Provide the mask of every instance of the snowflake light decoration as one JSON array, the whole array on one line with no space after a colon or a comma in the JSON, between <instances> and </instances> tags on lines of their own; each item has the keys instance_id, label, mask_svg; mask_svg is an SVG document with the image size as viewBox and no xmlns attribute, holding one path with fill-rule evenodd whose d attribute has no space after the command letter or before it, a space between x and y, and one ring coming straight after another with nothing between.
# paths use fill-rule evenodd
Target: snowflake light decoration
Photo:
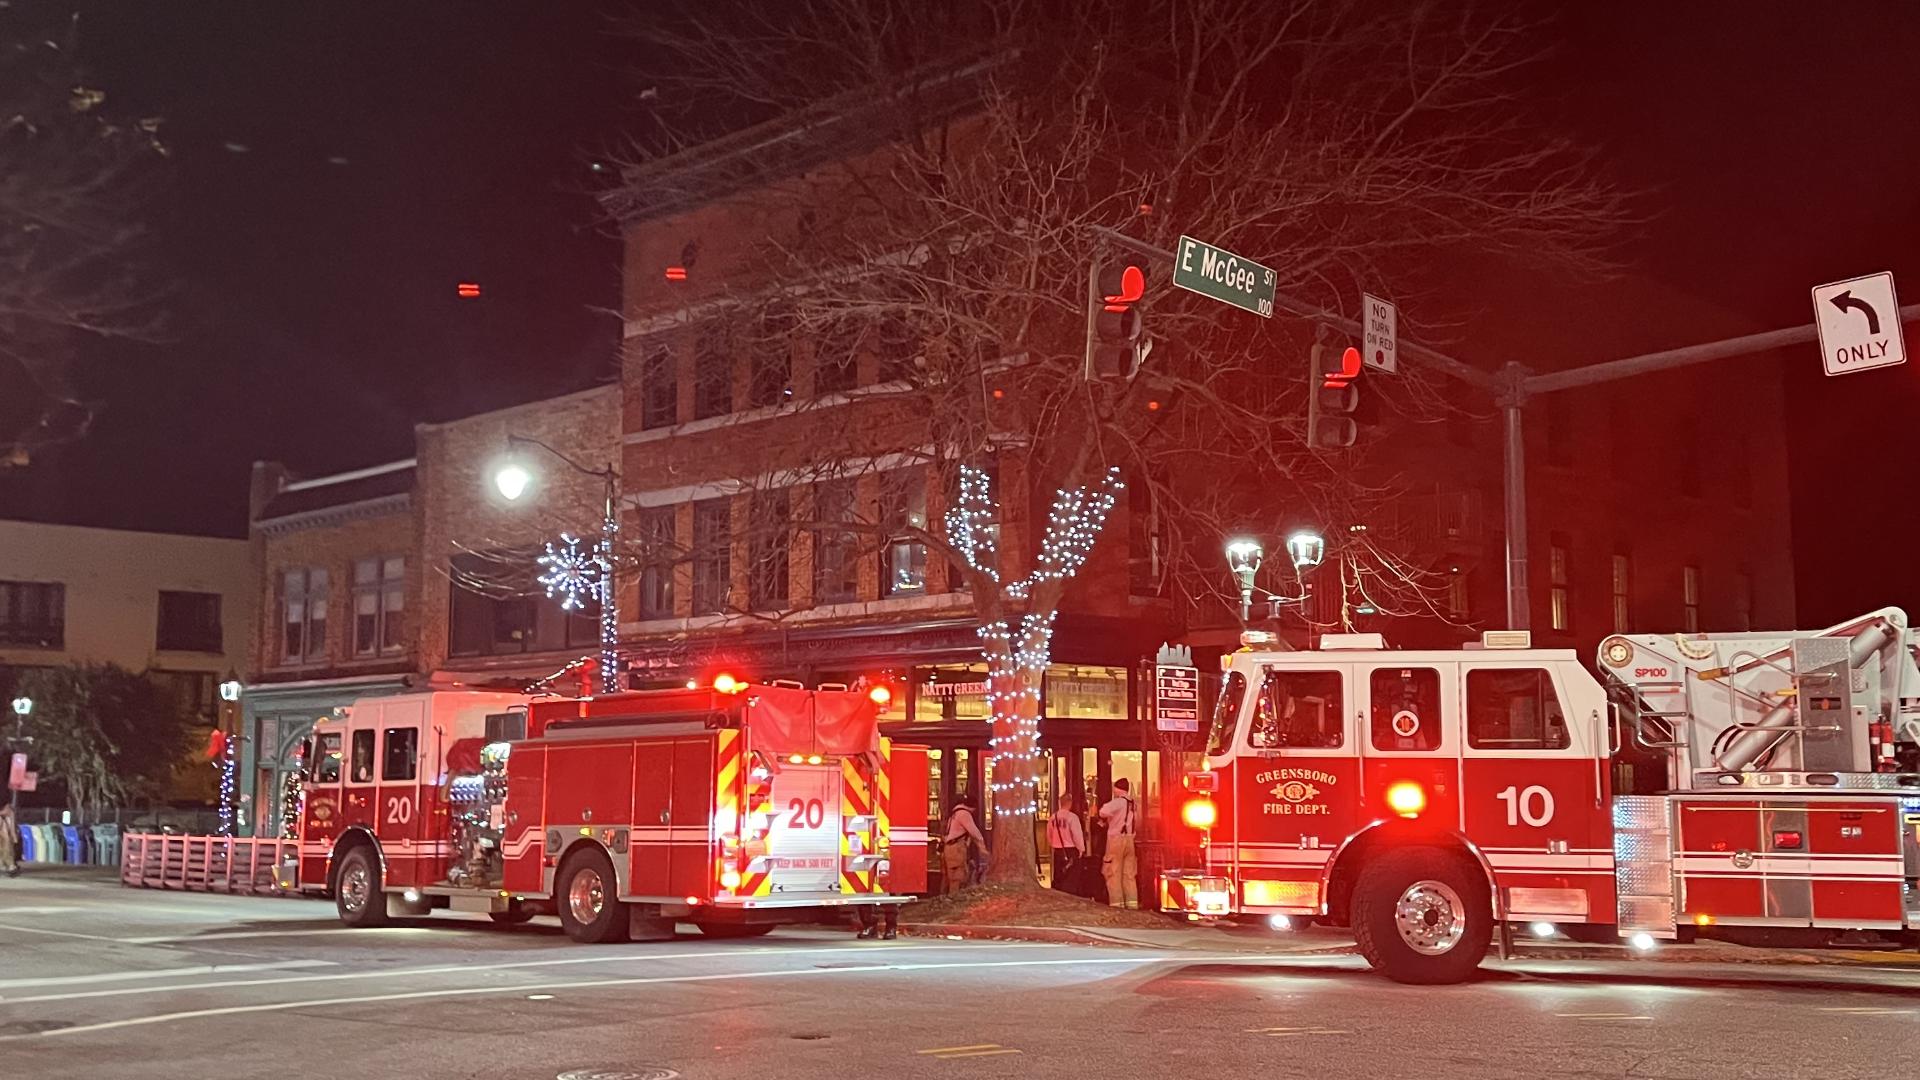
<instances>
[{"instance_id":1,"label":"snowflake light decoration","mask_svg":"<svg viewBox=\"0 0 1920 1080\"><path fill-rule=\"evenodd\" d=\"M604 555L599 549L582 549L578 538L562 533L560 546L548 541L545 553L536 560L545 570L537 580L545 587L547 597L560 599L562 610L572 611L584 608L589 598L598 596L604 571Z\"/></svg>"}]
</instances>

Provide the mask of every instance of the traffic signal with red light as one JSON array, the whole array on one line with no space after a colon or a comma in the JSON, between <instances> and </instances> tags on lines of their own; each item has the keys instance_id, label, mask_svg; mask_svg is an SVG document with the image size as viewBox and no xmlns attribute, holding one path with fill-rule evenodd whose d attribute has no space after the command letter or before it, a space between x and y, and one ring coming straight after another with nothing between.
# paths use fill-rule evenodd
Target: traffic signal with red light
<instances>
[{"instance_id":1,"label":"traffic signal with red light","mask_svg":"<svg viewBox=\"0 0 1920 1080\"><path fill-rule=\"evenodd\" d=\"M1124 381L1132 378L1151 349L1139 306L1144 294L1146 280L1144 264L1123 257L1099 257L1093 264L1089 276L1085 377L1090 380Z\"/></svg>"},{"instance_id":2,"label":"traffic signal with red light","mask_svg":"<svg viewBox=\"0 0 1920 1080\"><path fill-rule=\"evenodd\" d=\"M1360 402L1359 389L1355 382L1361 370L1361 358L1357 349L1347 347L1336 361L1324 344L1316 343L1311 350L1307 445L1314 449L1339 449L1353 447L1358 432L1354 414Z\"/></svg>"}]
</instances>

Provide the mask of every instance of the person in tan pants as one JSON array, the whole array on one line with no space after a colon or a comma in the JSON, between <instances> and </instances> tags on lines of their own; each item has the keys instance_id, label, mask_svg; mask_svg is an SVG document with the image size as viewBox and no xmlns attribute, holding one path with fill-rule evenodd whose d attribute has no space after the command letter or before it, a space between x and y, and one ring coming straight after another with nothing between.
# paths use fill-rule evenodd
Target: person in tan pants
<instances>
[{"instance_id":1,"label":"person in tan pants","mask_svg":"<svg viewBox=\"0 0 1920 1080\"><path fill-rule=\"evenodd\" d=\"M975 821L972 810L964 796L960 796L949 816L942 840L943 892L948 893L956 892L972 883L972 846L977 843L983 850L986 842Z\"/></svg>"},{"instance_id":2,"label":"person in tan pants","mask_svg":"<svg viewBox=\"0 0 1920 1080\"><path fill-rule=\"evenodd\" d=\"M1136 805L1130 793L1130 782L1123 778L1113 781L1114 798L1100 808L1099 817L1107 824L1107 839L1103 866L1109 906L1139 909L1135 831L1137 823Z\"/></svg>"}]
</instances>

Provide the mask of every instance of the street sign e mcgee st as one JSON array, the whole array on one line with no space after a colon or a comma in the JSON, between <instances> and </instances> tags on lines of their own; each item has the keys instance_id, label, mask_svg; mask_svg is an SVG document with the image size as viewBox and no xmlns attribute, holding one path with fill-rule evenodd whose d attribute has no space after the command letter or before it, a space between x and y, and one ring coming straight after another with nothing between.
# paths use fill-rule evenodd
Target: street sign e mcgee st
<instances>
[{"instance_id":1,"label":"street sign e mcgee st","mask_svg":"<svg viewBox=\"0 0 1920 1080\"><path fill-rule=\"evenodd\" d=\"M1817 286L1811 290L1825 373L1830 376L1901 364L1906 361L1899 310L1891 273L1885 272Z\"/></svg>"},{"instance_id":2,"label":"street sign e mcgee st","mask_svg":"<svg viewBox=\"0 0 1920 1080\"><path fill-rule=\"evenodd\" d=\"M1397 308L1393 304L1368 294L1363 294L1363 359L1366 366L1392 373L1397 370Z\"/></svg>"},{"instance_id":3,"label":"street sign e mcgee st","mask_svg":"<svg viewBox=\"0 0 1920 1080\"><path fill-rule=\"evenodd\" d=\"M1272 269L1194 238L1182 235L1175 253L1173 285L1265 317L1272 318L1277 276Z\"/></svg>"}]
</instances>

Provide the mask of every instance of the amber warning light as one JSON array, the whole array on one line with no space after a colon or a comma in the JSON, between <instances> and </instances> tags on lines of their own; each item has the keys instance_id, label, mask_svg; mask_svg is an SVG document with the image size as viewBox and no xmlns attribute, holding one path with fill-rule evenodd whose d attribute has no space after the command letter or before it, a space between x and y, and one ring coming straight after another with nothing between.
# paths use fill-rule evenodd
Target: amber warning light
<instances>
[{"instance_id":1,"label":"amber warning light","mask_svg":"<svg viewBox=\"0 0 1920 1080\"><path fill-rule=\"evenodd\" d=\"M713 690L722 694L731 695L739 693L746 688L746 684L729 673L724 672L715 676L712 685Z\"/></svg>"},{"instance_id":2,"label":"amber warning light","mask_svg":"<svg viewBox=\"0 0 1920 1080\"><path fill-rule=\"evenodd\" d=\"M1402 781L1389 786L1385 793L1385 799L1389 808L1399 815L1405 817L1414 817L1423 812L1427 804L1427 798L1424 790L1418 783L1411 781Z\"/></svg>"},{"instance_id":3,"label":"amber warning light","mask_svg":"<svg viewBox=\"0 0 1920 1080\"><path fill-rule=\"evenodd\" d=\"M892 698L892 691L884 685L875 685L868 692L869 699L875 704L884 708L889 704Z\"/></svg>"},{"instance_id":4,"label":"amber warning light","mask_svg":"<svg viewBox=\"0 0 1920 1080\"><path fill-rule=\"evenodd\" d=\"M1217 809L1210 798L1197 797L1186 801L1182 811L1183 821L1190 827L1201 830L1211 829L1217 823Z\"/></svg>"}]
</instances>

